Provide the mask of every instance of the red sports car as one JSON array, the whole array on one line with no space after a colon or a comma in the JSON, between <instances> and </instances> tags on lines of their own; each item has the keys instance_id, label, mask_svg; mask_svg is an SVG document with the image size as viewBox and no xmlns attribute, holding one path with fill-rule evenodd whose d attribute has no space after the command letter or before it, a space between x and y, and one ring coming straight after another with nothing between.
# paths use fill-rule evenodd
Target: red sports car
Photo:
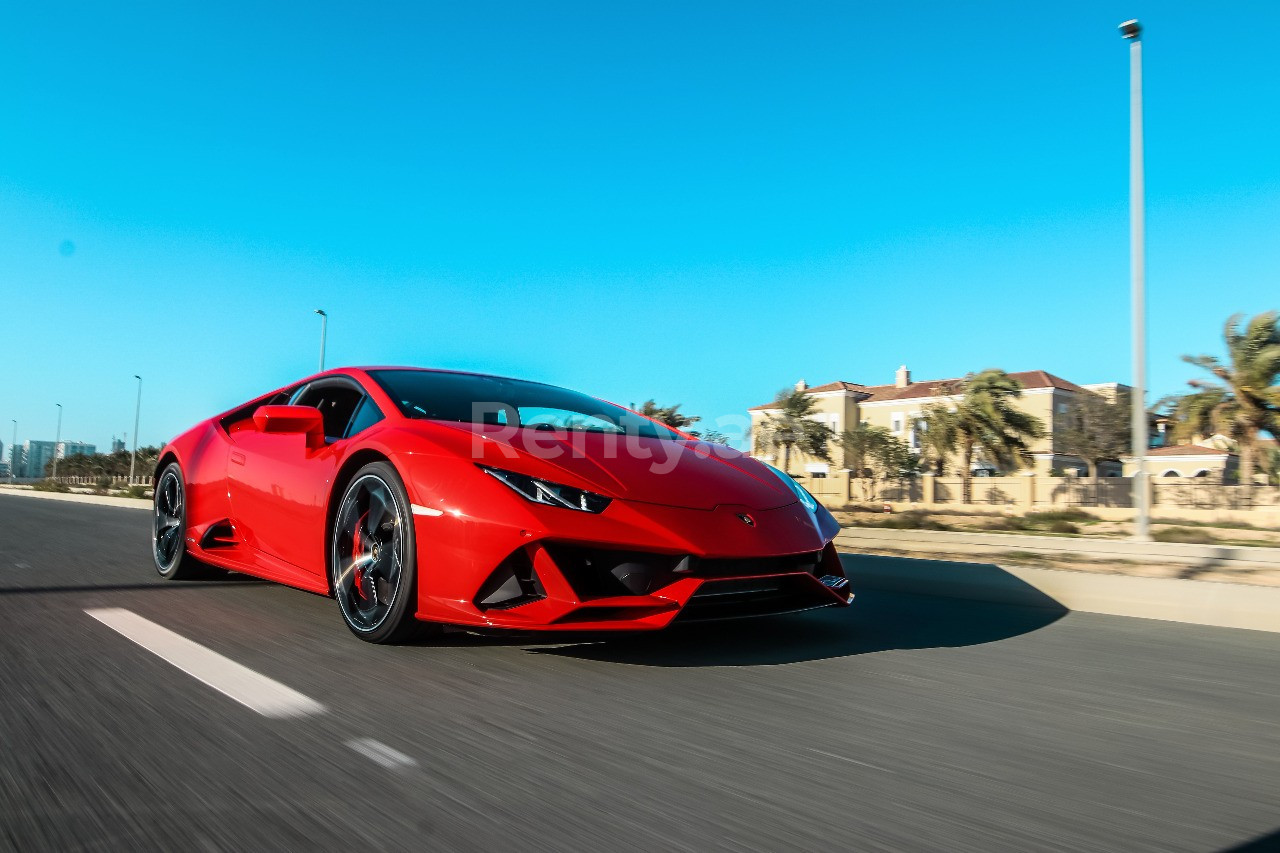
<instances>
[{"instance_id":1,"label":"red sports car","mask_svg":"<svg viewBox=\"0 0 1280 853\"><path fill-rule=\"evenodd\" d=\"M849 603L848 583L832 543L839 524L803 488L777 470L727 447L706 443L619 406L546 384L469 373L405 368L345 368L321 373L199 424L165 446L156 469L152 550L156 568L167 579L191 577L204 563L336 597L343 620L358 637L371 642L399 642L427 626L453 625L524 630L638 630L662 628L676 621L772 614Z\"/></svg>"}]
</instances>

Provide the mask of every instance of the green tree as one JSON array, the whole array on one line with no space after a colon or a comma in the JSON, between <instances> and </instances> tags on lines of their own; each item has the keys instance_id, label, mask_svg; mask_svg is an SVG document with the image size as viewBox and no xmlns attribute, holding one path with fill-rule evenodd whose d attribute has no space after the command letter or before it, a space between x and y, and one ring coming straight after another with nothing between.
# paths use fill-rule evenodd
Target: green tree
<instances>
[{"instance_id":1,"label":"green tree","mask_svg":"<svg viewBox=\"0 0 1280 853\"><path fill-rule=\"evenodd\" d=\"M1262 448L1260 455L1260 468L1266 473L1268 483L1273 486L1280 486L1280 448L1271 446Z\"/></svg>"},{"instance_id":2,"label":"green tree","mask_svg":"<svg viewBox=\"0 0 1280 853\"><path fill-rule=\"evenodd\" d=\"M1120 391L1112 402L1098 394L1089 392L1078 394L1067 411L1066 428L1057 436L1059 452L1077 456L1086 463L1088 476L1096 481L1099 463L1108 460L1117 460L1130 451L1132 430L1130 405L1131 395L1126 391Z\"/></svg>"},{"instance_id":3,"label":"green tree","mask_svg":"<svg viewBox=\"0 0 1280 853\"><path fill-rule=\"evenodd\" d=\"M862 422L840 434L840 442L844 455L844 464L863 485L864 499L874 499L878 493L880 485L887 479L900 476L914 467L916 461L907 444L886 428Z\"/></svg>"},{"instance_id":4,"label":"green tree","mask_svg":"<svg viewBox=\"0 0 1280 853\"><path fill-rule=\"evenodd\" d=\"M773 406L776 411L767 412L755 436L755 447L757 452L781 451L783 458L782 471L789 473L792 449L797 449L805 455L827 462L831 461L831 443L836 436L830 427L813 419L813 415L817 413L817 400L803 391L795 389L782 389L776 396Z\"/></svg>"},{"instance_id":5,"label":"green tree","mask_svg":"<svg viewBox=\"0 0 1280 853\"><path fill-rule=\"evenodd\" d=\"M702 419L699 417L686 415L679 412L681 404L663 407L656 404L655 400L649 398L637 411L646 416L676 429L683 430Z\"/></svg>"},{"instance_id":6,"label":"green tree","mask_svg":"<svg viewBox=\"0 0 1280 853\"><path fill-rule=\"evenodd\" d=\"M1044 427L1039 419L1017 408L1012 402L1021 396L1022 385L1002 370L989 369L967 376L961 387L962 399L952 414L955 439L961 459L961 476L963 480L963 499L967 504L971 499L972 466L976 453L980 452L985 459L1003 468L1017 468L1023 463L1029 451L1030 441L1044 436Z\"/></svg>"},{"instance_id":7,"label":"green tree","mask_svg":"<svg viewBox=\"0 0 1280 853\"><path fill-rule=\"evenodd\" d=\"M1254 316L1242 327L1243 314L1233 315L1224 325L1228 364L1211 355L1184 355L1183 360L1206 370L1219 381L1190 380L1193 392L1177 399L1173 411L1176 439L1181 440L1221 433L1236 443L1240 455L1240 483L1252 485L1260 449L1260 433L1267 432L1273 437L1280 437L1280 387L1276 384L1280 369L1280 329L1277 312L1271 311Z\"/></svg>"}]
</instances>

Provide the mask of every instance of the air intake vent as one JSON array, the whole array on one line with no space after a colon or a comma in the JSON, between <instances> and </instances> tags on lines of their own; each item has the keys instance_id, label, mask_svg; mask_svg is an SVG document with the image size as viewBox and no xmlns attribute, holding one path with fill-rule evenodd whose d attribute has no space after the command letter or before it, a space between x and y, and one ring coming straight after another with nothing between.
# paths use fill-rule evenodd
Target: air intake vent
<instances>
[{"instance_id":1,"label":"air intake vent","mask_svg":"<svg viewBox=\"0 0 1280 853\"><path fill-rule=\"evenodd\" d=\"M230 521L225 519L210 526L201 538L200 547L204 550L213 550L233 548L239 545L240 541L233 525Z\"/></svg>"},{"instance_id":2,"label":"air intake vent","mask_svg":"<svg viewBox=\"0 0 1280 853\"><path fill-rule=\"evenodd\" d=\"M508 609L546 598L546 593L533 567L531 559L523 547L508 556L488 578L477 595L476 604L481 610L496 609Z\"/></svg>"}]
</instances>

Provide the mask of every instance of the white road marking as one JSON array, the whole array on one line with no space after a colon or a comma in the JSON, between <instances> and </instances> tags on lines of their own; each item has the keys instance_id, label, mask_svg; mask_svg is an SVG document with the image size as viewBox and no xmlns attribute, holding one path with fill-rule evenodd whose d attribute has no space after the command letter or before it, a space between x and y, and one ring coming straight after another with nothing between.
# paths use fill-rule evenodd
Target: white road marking
<instances>
[{"instance_id":1,"label":"white road marking","mask_svg":"<svg viewBox=\"0 0 1280 853\"><path fill-rule=\"evenodd\" d=\"M124 608L85 609L87 614L191 676L266 717L287 718L320 714L325 708L314 700Z\"/></svg>"},{"instance_id":2,"label":"white road marking","mask_svg":"<svg viewBox=\"0 0 1280 853\"><path fill-rule=\"evenodd\" d=\"M388 769L396 769L412 767L418 765L416 760L376 740L369 738L361 738L347 741L346 745L361 754Z\"/></svg>"},{"instance_id":3,"label":"white road marking","mask_svg":"<svg viewBox=\"0 0 1280 853\"><path fill-rule=\"evenodd\" d=\"M429 516L439 516L443 515L443 511L438 509L415 504L411 504L411 510L414 515Z\"/></svg>"}]
</instances>

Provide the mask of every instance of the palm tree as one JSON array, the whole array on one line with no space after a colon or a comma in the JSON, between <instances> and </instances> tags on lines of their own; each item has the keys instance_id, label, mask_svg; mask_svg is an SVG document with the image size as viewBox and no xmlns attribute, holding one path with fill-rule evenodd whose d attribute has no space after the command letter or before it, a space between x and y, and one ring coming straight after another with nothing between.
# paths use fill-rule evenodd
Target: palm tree
<instances>
[{"instance_id":1,"label":"palm tree","mask_svg":"<svg viewBox=\"0 0 1280 853\"><path fill-rule=\"evenodd\" d=\"M645 416L677 429L683 430L702 419L697 416L688 416L679 412L681 404L664 407L659 407L652 398L643 403L637 411Z\"/></svg>"},{"instance_id":2,"label":"palm tree","mask_svg":"<svg viewBox=\"0 0 1280 853\"><path fill-rule=\"evenodd\" d=\"M1044 436L1044 427L1039 419L1015 407L1012 402L1021 396L1022 384L999 369L989 369L966 377L963 386L963 398L952 414L952 426L962 462L963 501L969 503L971 495L972 464L976 453L1004 468L1018 468L1029 451L1030 441Z\"/></svg>"},{"instance_id":3,"label":"palm tree","mask_svg":"<svg viewBox=\"0 0 1280 853\"><path fill-rule=\"evenodd\" d=\"M925 465L932 466L936 475L941 477L945 472L946 458L954 452L957 442L955 411L945 403L934 403L926 406L923 412L917 432L917 438Z\"/></svg>"},{"instance_id":4,"label":"palm tree","mask_svg":"<svg viewBox=\"0 0 1280 853\"><path fill-rule=\"evenodd\" d=\"M756 452L781 449L783 456L782 470L789 474L791 453L794 447L810 457L831 462L830 442L836 437L833 429L811 418L817 411L817 401L805 392L797 389L785 389L779 391L772 406L776 411L767 412L755 439Z\"/></svg>"},{"instance_id":5,"label":"palm tree","mask_svg":"<svg viewBox=\"0 0 1280 853\"><path fill-rule=\"evenodd\" d=\"M1232 315L1225 324L1224 335L1228 357L1228 365L1209 355L1183 356L1183 360L1206 370L1220 382L1193 380L1188 383L1196 391L1178 399L1174 409L1176 440L1221 433L1236 442L1240 456L1240 479L1243 484L1252 485L1259 451L1260 433L1264 431L1275 437L1280 436L1280 387L1276 384L1280 369L1280 329L1277 312L1271 311L1255 316L1241 329L1242 314Z\"/></svg>"}]
</instances>

